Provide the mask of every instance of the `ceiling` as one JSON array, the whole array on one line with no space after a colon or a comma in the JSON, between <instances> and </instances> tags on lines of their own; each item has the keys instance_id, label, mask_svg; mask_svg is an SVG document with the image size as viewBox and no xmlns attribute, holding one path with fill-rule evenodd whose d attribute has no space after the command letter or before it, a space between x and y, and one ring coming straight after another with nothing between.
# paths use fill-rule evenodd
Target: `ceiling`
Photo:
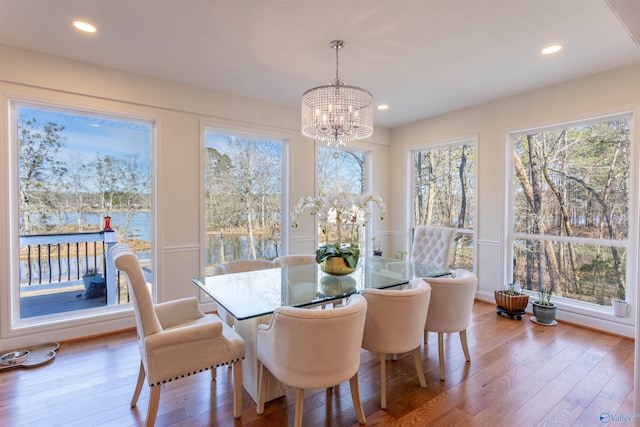
<instances>
[{"instance_id":1,"label":"ceiling","mask_svg":"<svg viewBox=\"0 0 640 427\"><path fill-rule=\"evenodd\" d=\"M299 109L303 91L327 83L335 77L335 52L327 46L332 39L343 39L347 46L340 51L340 78L350 84L372 91L375 103L389 104L388 111L375 111L375 124L393 127L523 92L634 63L640 63L640 2L633 0L321 0L56 0L0 0L0 43L193 85ZM93 35L78 33L69 23L79 17L98 27ZM564 48L556 55L544 56L539 52L544 46L559 43Z\"/></svg>"}]
</instances>

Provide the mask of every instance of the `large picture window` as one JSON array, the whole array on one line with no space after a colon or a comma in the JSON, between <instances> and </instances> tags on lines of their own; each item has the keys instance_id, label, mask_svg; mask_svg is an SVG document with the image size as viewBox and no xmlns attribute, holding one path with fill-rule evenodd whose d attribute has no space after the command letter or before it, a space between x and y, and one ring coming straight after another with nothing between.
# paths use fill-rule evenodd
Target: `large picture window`
<instances>
[{"instance_id":1,"label":"large picture window","mask_svg":"<svg viewBox=\"0 0 640 427\"><path fill-rule=\"evenodd\" d=\"M517 133L511 136L512 170L511 236L512 254L512 280L533 291L547 289L557 296L598 305L610 305L612 298L625 298L627 287L627 272L629 237L630 175L631 165L630 116L621 116Z\"/></svg>"},{"instance_id":2,"label":"large picture window","mask_svg":"<svg viewBox=\"0 0 640 427\"><path fill-rule=\"evenodd\" d=\"M413 216L415 224L459 229L451 254L451 266L473 271L474 262L475 196L475 147L472 141L464 141L440 147L416 150L412 153L413 189Z\"/></svg>"},{"instance_id":3,"label":"large picture window","mask_svg":"<svg viewBox=\"0 0 640 427\"><path fill-rule=\"evenodd\" d=\"M50 315L78 316L78 311L130 302L125 279L116 273L106 274L115 270L108 262L108 249L110 244L121 241L129 244L140 259L150 284L152 280L151 154L155 123L148 120L46 105L12 102L15 170L14 190L17 212L14 227L18 230L20 251L15 263L19 268L19 292L15 292L21 319ZM105 228L112 230L114 234L106 234Z\"/></svg>"},{"instance_id":4,"label":"large picture window","mask_svg":"<svg viewBox=\"0 0 640 427\"><path fill-rule=\"evenodd\" d=\"M317 151L318 159L317 171L318 193L324 195L343 193L354 196L364 195L367 190L366 172L367 162L366 153L352 150L340 150L324 146L320 146ZM357 234L357 243L360 248L366 248L366 228ZM336 236L330 235L324 237L329 241L337 241ZM323 234L319 223L318 236Z\"/></svg>"},{"instance_id":5,"label":"large picture window","mask_svg":"<svg viewBox=\"0 0 640 427\"><path fill-rule=\"evenodd\" d=\"M272 259L281 254L282 167L283 142L272 138L253 136L243 136L212 129L206 129L204 138L205 148L204 172L205 210L205 273L211 276L217 264L235 260L250 259Z\"/></svg>"}]
</instances>

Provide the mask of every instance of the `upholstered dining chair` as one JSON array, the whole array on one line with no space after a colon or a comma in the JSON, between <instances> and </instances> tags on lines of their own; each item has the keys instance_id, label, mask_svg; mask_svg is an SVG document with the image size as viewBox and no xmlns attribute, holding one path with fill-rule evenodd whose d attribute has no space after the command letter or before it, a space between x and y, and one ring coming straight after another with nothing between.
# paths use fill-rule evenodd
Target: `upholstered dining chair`
<instances>
[{"instance_id":1,"label":"upholstered dining chair","mask_svg":"<svg viewBox=\"0 0 640 427\"><path fill-rule=\"evenodd\" d=\"M315 255L310 254L308 255L306 254L298 255L285 255L277 257L273 260L273 262L276 268L300 265L315 264Z\"/></svg>"},{"instance_id":2,"label":"upholstered dining chair","mask_svg":"<svg viewBox=\"0 0 640 427\"><path fill-rule=\"evenodd\" d=\"M478 281L476 275L469 271L461 269L454 269L450 275L436 278L424 278L431 285L431 297L425 327L425 343L429 332L436 332L438 336L440 379L445 381L445 373L443 339L444 333L450 333L459 332L460 340L466 361L470 362L470 355L468 347L466 331L469 325Z\"/></svg>"},{"instance_id":3,"label":"upholstered dining chair","mask_svg":"<svg viewBox=\"0 0 640 427\"><path fill-rule=\"evenodd\" d=\"M259 363L259 389L257 407L258 414L263 414L265 402L266 382L262 380L266 369L285 385L296 388L294 426L298 427L302 426L304 395L304 389L315 388L328 388L349 380L353 403L359 424L365 424L365 418L360 399L358 384L358 371L360 363L360 352L366 315L367 303L363 296L355 293L342 307L322 310L313 310L285 306L275 309L269 325L260 325L257 334L257 356Z\"/></svg>"},{"instance_id":4,"label":"upholstered dining chair","mask_svg":"<svg viewBox=\"0 0 640 427\"><path fill-rule=\"evenodd\" d=\"M428 264L443 268L449 267L450 263L450 254L453 241L457 234L457 229L439 227L425 226L417 226L414 230L412 249L410 260L414 263Z\"/></svg>"},{"instance_id":5,"label":"upholstered dining chair","mask_svg":"<svg viewBox=\"0 0 640 427\"><path fill-rule=\"evenodd\" d=\"M215 367L228 364L233 366L234 416L238 418L241 412L242 380L242 360L245 355L245 344L242 338L238 335L216 315L203 314L199 309L197 299L193 297L154 304L149 290L137 258L125 244L117 244L110 250L117 269L125 273L128 280L128 285L134 308L138 345L141 357L139 375L130 407L136 406L145 378L150 388L150 394L145 426L154 426L158 408L162 384L210 369L215 380Z\"/></svg>"},{"instance_id":6,"label":"upholstered dining chair","mask_svg":"<svg viewBox=\"0 0 640 427\"><path fill-rule=\"evenodd\" d=\"M380 381L381 385L381 408L386 409L386 354L394 354L412 352L420 386L425 389L426 385L421 356L421 348L431 293L431 286L422 279L413 279L403 290L394 290L369 288L362 290L361 294L367 301L367 312L362 347L367 350L379 354L381 371Z\"/></svg>"},{"instance_id":7,"label":"upholstered dining chair","mask_svg":"<svg viewBox=\"0 0 640 427\"><path fill-rule=\"evenodd\" d=\"M275 267L274 263L271 260L259 259L257 260L237 260L219 264L214 268L215 275L219 275L259 270L270 269ZM233 326L234 322L234 319L221 305L217 304L217 308L218 316L222 319L229 325Z\"/></svg>"},{"instance_id":8,"label":"upholstered dining chair","mask_svg":"<svg viewBox=\"0 0 640 427\"><path fill-rule=\"evenodd\" d=\"M317 272L313 269L300 269L292 268L287 270L287 291L286 296L287 300L287 304L293 305L299 302L312 301L317 295ZM274 266L278 268L294 267L302 265L309 265L316 264L315 255L285 255L277 257L273 260Z\"/></svg>"},{"instance_id":9,"label":"upholstered dining chair","mask_svg":"<svg viewBox=\"0 0 640 427\"><path fill-rule=\"evenodd\" d=\"M257 260L237 260L219 264L215 268L215 274L217 275L258 270L274 268L274 265L272 261L263 259L259 259Z\"/></svg>"}]
</instances>

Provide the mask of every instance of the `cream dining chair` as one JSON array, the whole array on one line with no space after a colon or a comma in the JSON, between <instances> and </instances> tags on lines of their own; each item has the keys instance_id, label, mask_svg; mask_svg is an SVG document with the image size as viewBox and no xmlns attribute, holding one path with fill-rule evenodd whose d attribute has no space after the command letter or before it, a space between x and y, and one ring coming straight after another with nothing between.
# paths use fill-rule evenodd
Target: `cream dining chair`
<instances>
[{"instance_id":1,"label":"cream dining chair","mask_svg":"<svg viewBox=\"0 0 640 427\"><path fill-rule=\"evenodd\" d=\"M302 425L304 397L304 389L325 388L335 386L349 379L353 403L359 424L365 424L365 418L360 399L358 384L358 371L360 363L360 353L367 307L367 303L364 297L358 294L353 294L345 305L338 308L314 310L284 306L275 310L269 325L259 325L257 333L257 357L259 361L259 390L257 406L258 415L263 413L265 403L266 383L263 379L266 369L285 385L296 388L294 426L298 427Z\"/></svg>"},{"instance_id":2,"label":"cream dining chair","mask_svg":"<svg viewBox=\"0 0 640 427\"><path fill-rule=\"evenodd\" d=\"M414 268L418 269L417 264L423 264L431 267L448 268L450 264L451 249L457 233L457 229L429 226L416 226L413 232L411 253L409 259ZM392 261L387 264L386 268L391 271L402 272L410 266L405 262Z\"/></svg>"},{"instance_id":3,"label":"cream dining chair","mask_svg":"<svg viewBox=\"0 0 640 427\"><path fill-rule=\"evenodd\" d=\"M452 244L457 234L457 229L439 227L425 226L416 226L414 231L411 256L410 261L414 263L429 264L437 267L446 268L450 266L450 256Z\"/></svg>"},{"instance_id":4,"label":"cream dining chair","mask_svg":"<svg viewBox=\"0 0 640 427\"><path fill-rule=\"evenodd\" d=\"M300 269L294 268L289 268L287 271L287 280L286 293L282 297L287 299L284 302L288 305L292 305L314 300L317 296L317 270L309 268ZM316 264L315 255L285 255L277 257L273 261L275 267L279 268L295 267L303 265L312 265Z\"/></svg>"},{"instance_id":5,"label":"cream dining chair","mask_svg":"<svg viewBox=\"0 0 640 427\"><path fill-rule=\"evenodd\" d=\"M214 268L215 275L220 275L259 270L270 269L275 267L274 263L271 260L259 259L257 260L237 260L219 264ZM227 312L225 308L218 304L217 307L218 316L222 319L229 325L233 326L234 322L234 318Z\"/></svg>"},{"instance_id":6,"label":"cream dining chair","mask_svg":"<svg viewBox=\"0 0 640 427\"><path fill-rule=\"evenodd\" d=\"M215 367L228 364L233 367L234 389L234 417L239 418L241 411L242 381L242 360L245 355L245 344L243 339L239 336L216 315L203 314L199 309L197 299L193 297L176 300L154 305L148 287L137 258L125 244L115 244L111 250L116 268L125 273L128 279L128 286L134 309L138 343L141 359L138 379L130 407L136 406L145 378L150 388L150 394L145 426L154 426L159 404L161 387L165 383L210 369L215 380Z\"/></svg>"},{"instance_id":7,"label":"cream dining chair","mask_svg":"<svg viewBox=\"0 0 640 427\"><path fill-rule=\"evenodd\" d=\"M273 260L273 262L276 268L287 267L292 266L312 264L316 263L315 259L315 255L309 254L310 255L305 254L301 255L285 255L277 257Z\"/></svg>"},{"instance_id":8,"label":"cream dining chair","mask_svg":"<svg viewBox=\"0 0 640 427\"><path fill-rule=\"evenodd\" d=\"M445 381L445 373L443 341L444 333L450 333L459 332L460 340L466 361L470 362L470 355L468 347L466 330L469 326L478 282L476 275L469 271L461 269L454 269L450 275L436 278L424 278L431 287L431 297L425 327L425 342L427 342L428 332L436 332L438 336L440 379Z\"/></svg>"},{"instance_id":9,"label":"cream dining chair","mask_svg":"<svg viewBox=\"0 0 640 427\"><path fill-rule=\"evenodd\" d=\"M381 408L385 409L387 404L386 391L386 355L393 354L412 352L417 375L421 387L426 387L421 355L421 347L431 292L430 284L421 279L414 279L401 290L369 288L362 290L361 294L367 301L367 312L362 347L367 350L379 354L381 373L380 379L381 389Z\"/></svg>"}]
</instances>

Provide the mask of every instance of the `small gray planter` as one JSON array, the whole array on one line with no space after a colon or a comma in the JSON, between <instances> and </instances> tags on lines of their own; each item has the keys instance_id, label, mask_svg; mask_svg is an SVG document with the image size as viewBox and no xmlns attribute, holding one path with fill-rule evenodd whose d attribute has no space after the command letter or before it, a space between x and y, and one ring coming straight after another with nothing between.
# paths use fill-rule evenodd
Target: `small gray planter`
<instances>
[{"instance_id":1,"label":"small gray planter","mask_svg":"<svg viewBox=\"0 0 640 427\"><path fill-rule=\"evenodd\" d=\"M534 317L531 318L532 321L539 324L547 326L552 326L557 325L557 321L555 320L556 314L556 305L552 303L548 304L540 304L538 300L532 303Z\"/></svg>"}]
</instances>

